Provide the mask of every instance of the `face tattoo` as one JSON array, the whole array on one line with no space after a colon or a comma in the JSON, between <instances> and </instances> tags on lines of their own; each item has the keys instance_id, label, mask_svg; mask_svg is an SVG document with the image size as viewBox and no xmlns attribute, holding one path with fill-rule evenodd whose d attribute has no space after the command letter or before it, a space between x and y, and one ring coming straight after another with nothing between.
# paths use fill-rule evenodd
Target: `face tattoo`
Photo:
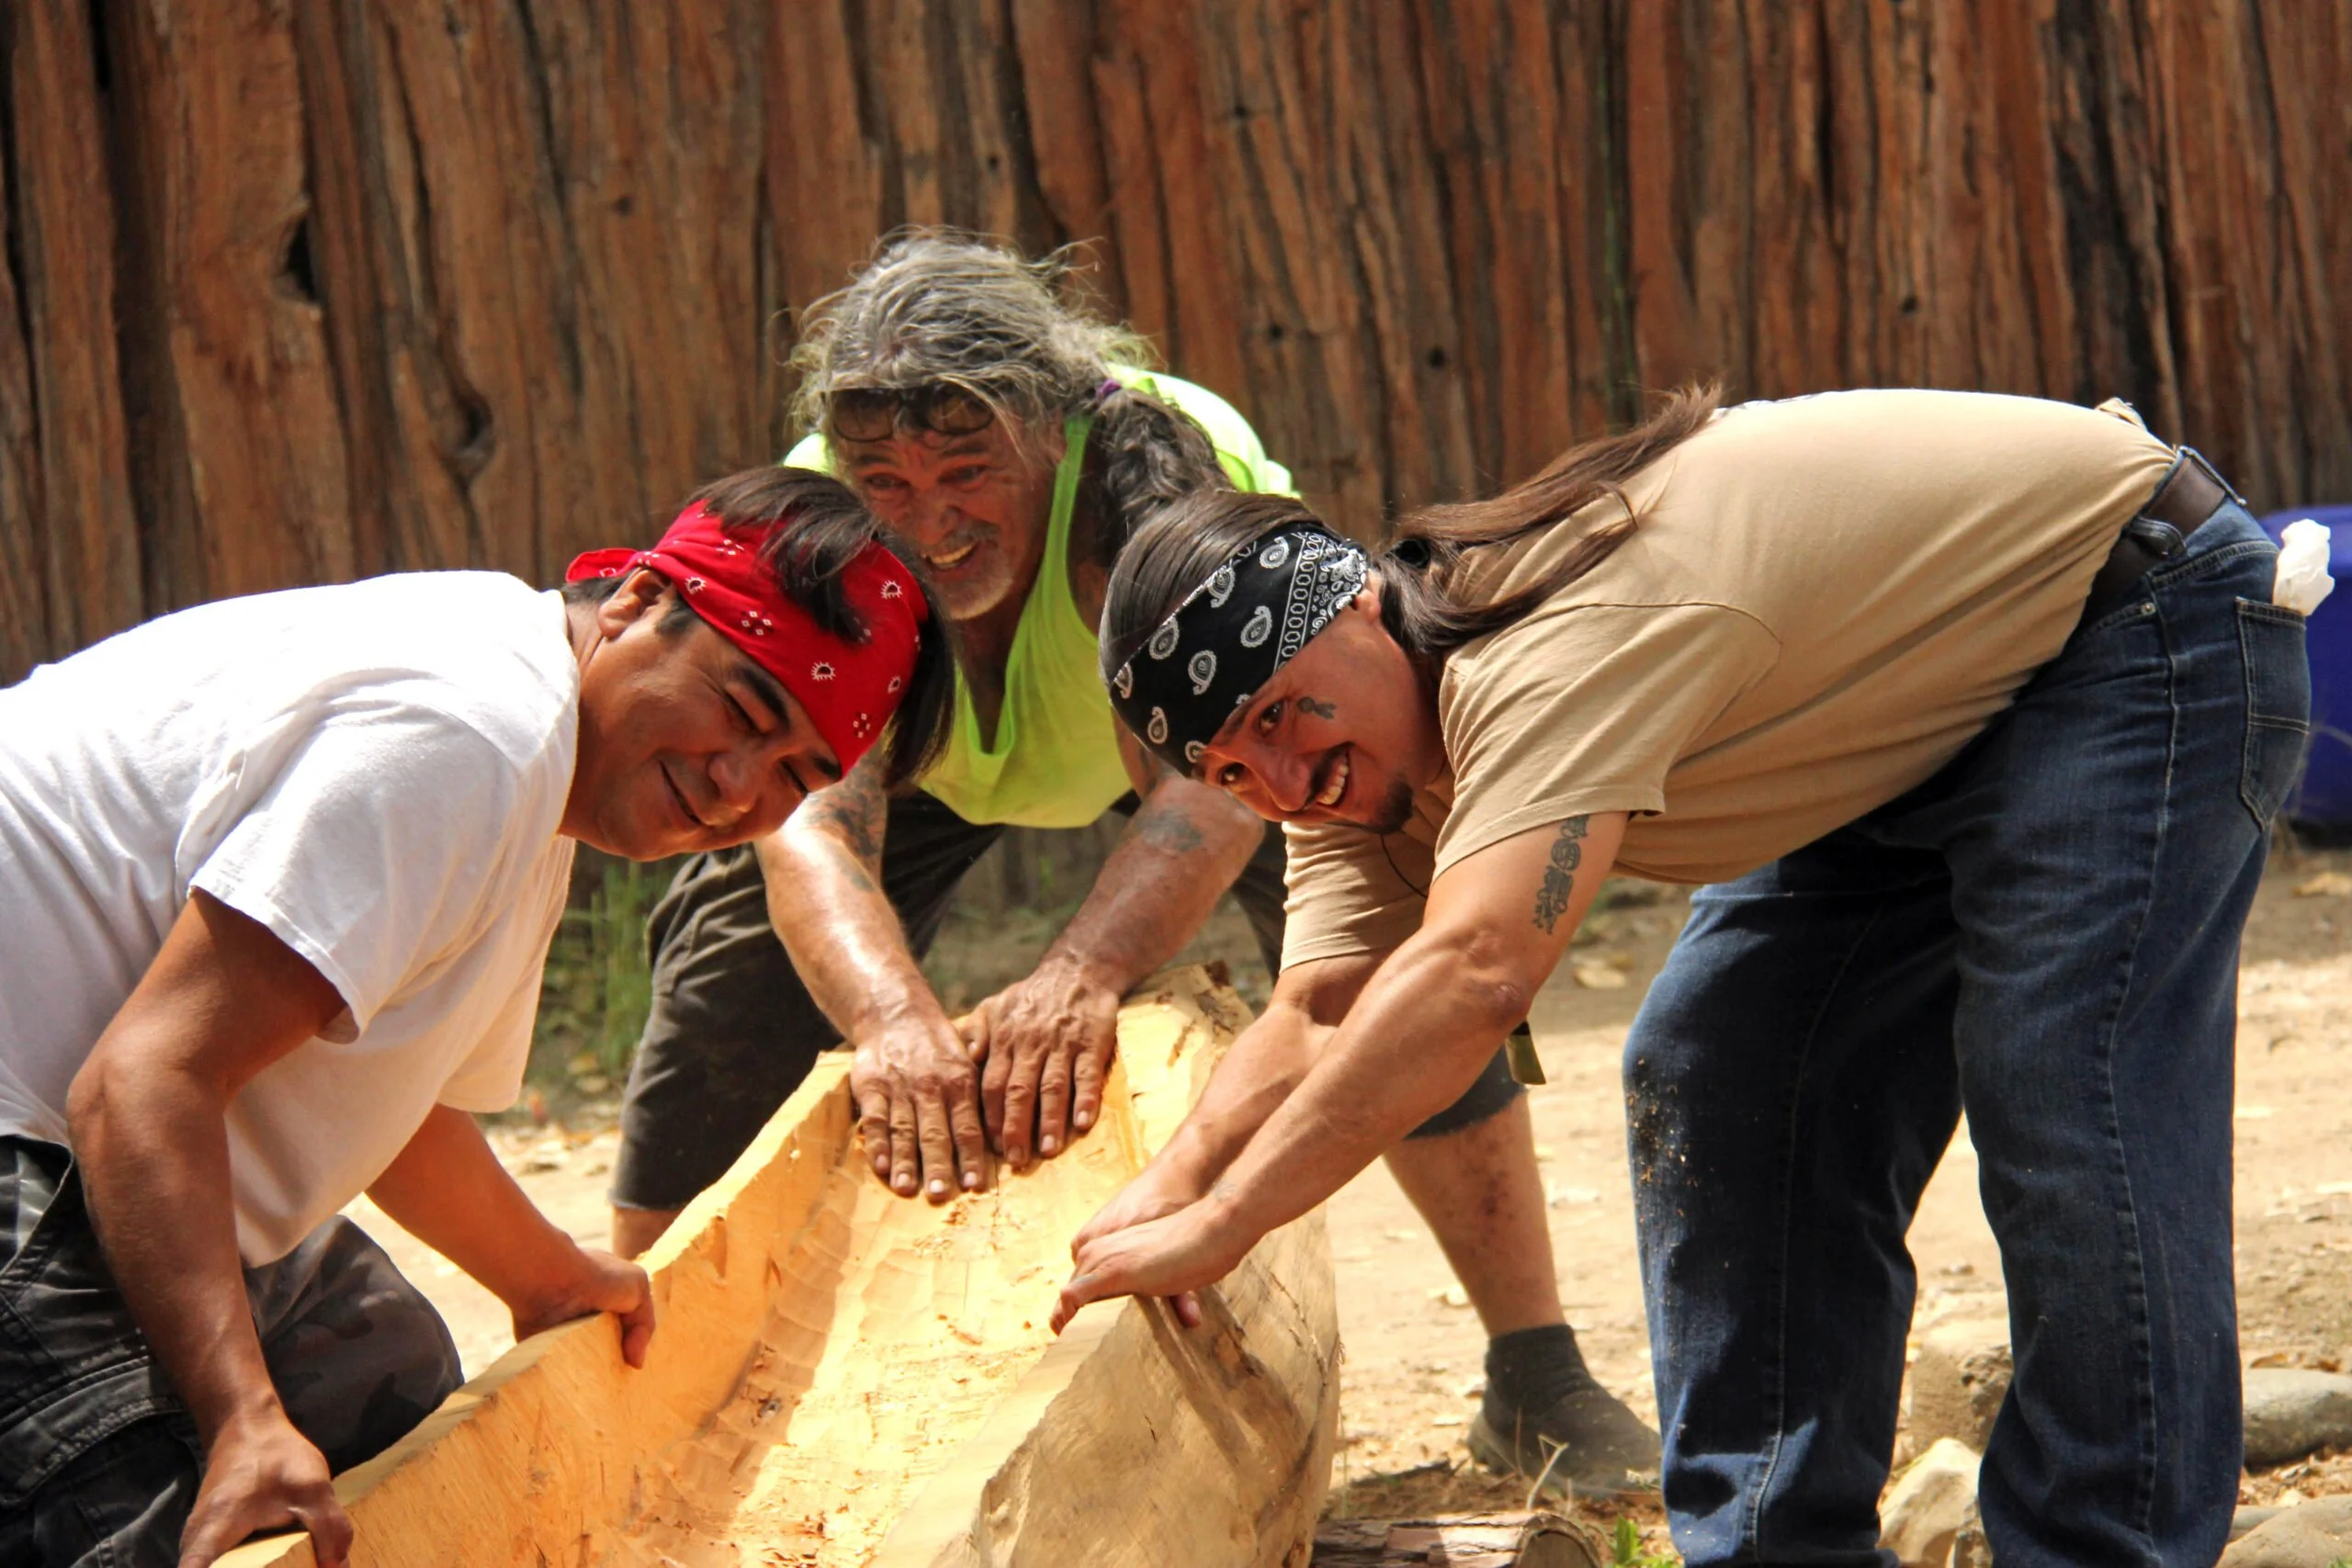
<instances>
[{"instance_id":1,"label":"face tattoo","mask_svg":"<svg viewBox=\"0 0 2352 1568\"><path fill-rule=\"evenodd\" d=\"M1187 777L1229 717L1363 590L1370 566L1363 549L1318 526L1297 523L1281 527L1242 547L1191 593L1110 680L1113 707L1156 755Z\"/></svg>"}]
</instances>

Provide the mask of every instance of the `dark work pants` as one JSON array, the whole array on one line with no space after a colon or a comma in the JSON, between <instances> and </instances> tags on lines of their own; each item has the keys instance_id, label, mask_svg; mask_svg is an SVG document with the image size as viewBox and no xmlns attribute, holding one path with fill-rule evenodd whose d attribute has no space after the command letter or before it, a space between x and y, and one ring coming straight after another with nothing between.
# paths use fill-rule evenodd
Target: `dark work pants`
<instances>
[{"instance_id":1,"label":"dark work pants","mask_svg":"<svg viewBox=\"0 0 2352 1568\"><path fill-rule=\"evenodd\" d=\"M67 1149L30 1139L0 1135L0 1563L9 1568L172 1564L204 1472L195 1426L133 1322L101 1254ZM339 1217L322 1225L284 1258L246 1271L246 1285L266 1366L291 1421L339 1472L375 1456L409 1431L461 1382L458 1355L439 1315L358 1227Z\"/></svg>"},{"instance_id":2,"label":"dark work pants","mask_svg":"<svg viewBox=\"0 0 2352 1568\"><path fill-rule=\"evenodd\" d=\"M820 1052L840 1043L840 1034L803 986L768 919L763 879L751 845L689 859L650 919L649 941L653 955L653 1004L631 1070L622 1111L622 1145L616 1163L610 1200L616 1207L657 1211L677 1210L721 1175L807 1075ZM1002 833L1001 826L969 824L930 795L916 794L889 802L881 883L918 958L927 953L965 874ZM1284 895L1283 841L1272 828L1230 889L1251 926L1270 972L1279 971ZM1486 1119L1520 1093L1499 1052L1477 1082L1453 1105L1416 1131L1431 1136ZM1113 808L1130 815L1138 804L1131 795Z\"/></svg>"},{"instance_id":3,"label":"dark work pants","mask_svg":"<svg viewBox=\"0 0 2352 1568\"><path fill-rule=\"evenodd\" d=\"M1876 1507L1888 1470L1917 1280L1904 1234L1964 1108L1980 1162L1982 1200L2002 1253L2016 1371L1984 1459L1980 1506L1994 1560L2010 1568L2116 1562L2205 1568L2222 1551L2235 1499L2242 1442L2232 1250L2232 1110L2238 941L2264 863L2268 824L2297 769L2309 698L2301 617L2269 604L2274 550L2249 517L2228 505L2132 600L2084 626L1965 752L1917 790L1748 876L1697 894L1689 924L1640 1012L1624 1057L1634 1184L1665 1452L1664 1490L1677 1543L1690 1563L1883 1563Z\"/></svg>"}]
</instances>

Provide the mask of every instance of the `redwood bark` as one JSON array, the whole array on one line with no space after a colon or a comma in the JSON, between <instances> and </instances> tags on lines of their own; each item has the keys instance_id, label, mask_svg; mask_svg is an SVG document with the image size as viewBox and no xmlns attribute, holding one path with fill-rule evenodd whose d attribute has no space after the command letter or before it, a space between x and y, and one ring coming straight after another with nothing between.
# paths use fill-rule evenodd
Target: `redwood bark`
<instances>
[{"instance_id":1,"label":"redwood bark","mask_svg":"<svg viewBox=\"0 0 2352 1568\"><path fill-rule=\"evenodd\" d=\"M1320 507L1365 534L1402 507L1508 483L1688 377L1720 376L1736 398L1878 383L2132 399L2162 434L2199 445L2262 506L2352 498L2352 9L2221 0L1439 0L1321 6L1296 0L680 0L673 6L545 0L98 0L6 9L0 112L0 679L180 603L385 570L484 566L550 581L575 549L649 535L694 484L774 456L789 437L787 354L804 313L903 223L983 228L1035 252L1083 241L1080 286L1148 333L1171 367L1234 400Z\"/></svg>"}]
</instances>

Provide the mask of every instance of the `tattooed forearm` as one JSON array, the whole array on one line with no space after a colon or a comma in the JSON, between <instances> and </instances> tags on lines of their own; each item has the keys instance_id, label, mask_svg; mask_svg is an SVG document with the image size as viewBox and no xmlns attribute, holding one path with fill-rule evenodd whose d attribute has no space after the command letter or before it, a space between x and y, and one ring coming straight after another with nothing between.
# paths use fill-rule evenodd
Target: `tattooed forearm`
<instances>
[{"instance_id":1,"label":"tattooed forearm","mask_svg":"<svg viewBox=\"0 0 2352 1568\"><path fill-rule=\"evenodd\" d=\"M842 781L818 793L806 805L813 824L833 834L858 860L869 866L878 866L882 849L882 829L888 805L874 779L860 768Z\"/></svg>"},{"instance_id":2,"label":"tattooed forearm","mask_svg":"<svg viewBox=\"0 0 2352 1568\"><path fill-rule=\"evenodd\" d=\"M1581 861L1581 841L1586 835L1589 818L1581 814L1564 820L1550 851L1549 862L1534 901L1533 923L1547 934L1554 932L1557 919L1566 910L1574 887L1574 874Z\"/></svg>"},{"instance_id":3,"label":"tattooed forearm","mask_svg":"<svg viewBox=\"0 0 2352 1568\"><path fill-rule=\"evenodd\" d=\"M1147 802L1136 814L1130 831L1139 840L1166 854L1182 857L1202 851L1206 841L1199 828L1179 808L1170 808L1157 801Z\"/></svg>"},{"instance_id":4,"label":"tattooed forearm","mask_svg":"<svg viewBox=\"0 0 2352 1568\"><path fill-rule=\"evenodd\" d=\"M1337 705L1326 701L1322 701L1308 695L1300 695L1295 698L1295 705L1302 711L1316 717L1328 720L1337 717Z\"/></svg>"}]
</instances>

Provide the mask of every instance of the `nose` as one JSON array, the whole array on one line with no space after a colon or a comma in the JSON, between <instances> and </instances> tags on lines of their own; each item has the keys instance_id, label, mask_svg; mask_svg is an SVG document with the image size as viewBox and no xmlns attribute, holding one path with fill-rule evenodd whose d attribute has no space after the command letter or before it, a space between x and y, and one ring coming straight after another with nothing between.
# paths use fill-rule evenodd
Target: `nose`
<instances>
[{"instance_id":1,"label":"nose","mask_svg":"<svg viewBox=\"0 0 2352 1568\"><path fill-rule=\"evenodd\" d=\"M904 501L896 525L921 546L927 547L939 544L952 529L956 520L952 501L939 490L926 486L916 488Z\"/></svg>"},{"instance_id":2,"label":"nose","mask_svg":"<svg viewBox=\"0 0 2352 1568\"><path fill-rule=\"evenodd\" d=\"M758 810L763 785L776 772L772 766L763 766L763 759L769 748L754 742L727 748L713 753L707 773L716 799L737 822Z\"/></svg>"},{"instance_id":3,"label":"nose","mask_svg":"<svg viewBox=\"0 0 2352 1568\"><path fill-rule=\"evenodd\" d=\"M1294 752L1261 760L1252 769L1263 780L1271 799L1284 818L1296 817L1306 809L1312 798L1314 772L1310 761L1302 754Z\"/></svg>"},{"instance_id":4,"label":"nose","mask_svg":"<svg viewBox=\"0 0 2352 1568\"><path fill-rule=\"evenodd\" d=\"M1238 763L1243 770L1242 781L1230 791L1260 816L1277 821L1297 817L1306 808L1312 795L1313 768L1308 759L1302 754L1277 752L1261 746L1250 746L1210 756L1207 766L1209 777L1227 763Z\"/></svg>"}]
</instances>

